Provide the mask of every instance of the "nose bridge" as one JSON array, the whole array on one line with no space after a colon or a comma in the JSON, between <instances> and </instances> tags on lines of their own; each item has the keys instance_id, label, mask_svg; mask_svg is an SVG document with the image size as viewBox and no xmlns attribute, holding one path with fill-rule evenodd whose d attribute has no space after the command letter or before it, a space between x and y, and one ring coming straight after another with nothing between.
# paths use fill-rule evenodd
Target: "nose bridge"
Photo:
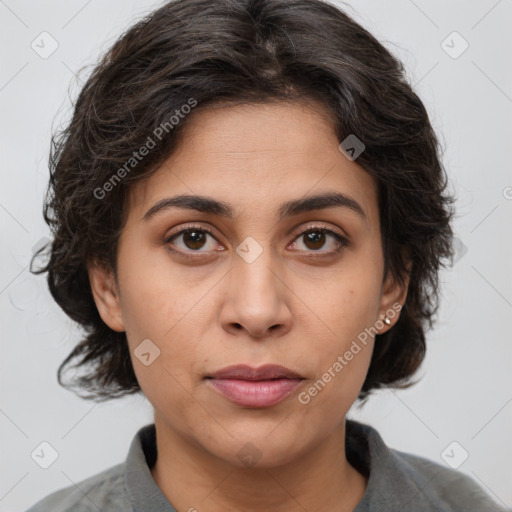
<instances>
[{"instance_id":1,"label":"nose bridge","mask_svg":"<svg viewBox=\"0 0 512 512\"><path fill-rule=\"evenodd\" d=\"M236 249L237 256L233 264L234 282L246 291L241 296L251 296L253 300L258 300L266 297L266 302L273 301L280 288L280 281L276 275L274 268L276 266L273 260L273 252L269 243L266 244L251 237L247 237Z\"/></svg>"},{"instance_id":2,"label":"nose bridge","mask_svg":"<svg viewBox=\"0 0 512 512\"><path fill-rule=\"evenodd\" d=\"M252 239L246 239L237 248L230 277L228 294L229 298L223 307L224 311L222 318L225 328L229 330L235 326L239 328L243 327L251 336L263 338L271 328L281 327L278 332L285 333L290 327L291 323L290 313L284 302L283 285L270 243L262 243Z\"/></svg>"}]
</instances>

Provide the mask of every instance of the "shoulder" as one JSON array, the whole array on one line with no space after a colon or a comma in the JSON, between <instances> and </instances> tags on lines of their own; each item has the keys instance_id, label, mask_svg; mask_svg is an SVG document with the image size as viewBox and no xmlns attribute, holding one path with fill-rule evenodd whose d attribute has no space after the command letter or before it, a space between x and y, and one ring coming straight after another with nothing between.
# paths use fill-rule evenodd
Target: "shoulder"
<instances>
[{"instance_id":1,"label":"shoulder","mask_svg":"<svg viewBox=\"0 0 512 512\"><path fill-rule=\"evenodd\" d=\"M429 502L436 506L437 510L456 511L463 510L469 512L496 512L506 510L493 500L473 478L461 472L447 467L423 457L389 448L390 453L400 471L418 491L418 495L421 495L421 501Z\"/></svg>"},{"instance_id":2,"label":"shoulder","mask_svg":"<svg viewBox=\"0 0 512 512\"><path fill-rule=\"evenodd\" d=\"M394 512L398 511L407 512L506 512L506 509L491 498L475 479L459 471L421 456L389 447L374 427L352 420L347 420L347 455L368 479L367 489L355 512Z\"/></svg>"},{"instance_id":3,"label":"shoulder","mask_svg":"<svg viewBox=\"0 0 512 512\"><path fill-rule=\"evenodd\" d=\"M118 464L99 473L55 492L47 496L33 505L27 512L95 512L99 510L122 511L130 510L130 504L124 487L124 464Z\"/></svg>"}]
</instances>

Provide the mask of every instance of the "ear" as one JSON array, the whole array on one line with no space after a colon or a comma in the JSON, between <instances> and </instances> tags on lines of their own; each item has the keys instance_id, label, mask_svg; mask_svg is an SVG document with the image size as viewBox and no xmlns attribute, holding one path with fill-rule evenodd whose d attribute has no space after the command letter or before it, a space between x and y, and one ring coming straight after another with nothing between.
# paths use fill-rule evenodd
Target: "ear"
<instances>
[{"instance_id":1,"label":"ear","mask_svg":"<svg viewBox=\"0 0 512 512\"><path fill-rule=\"evenodd\" d=\"M93 263L88 268L89 279L94 300L100 315L104 322L113 330L119 332L124 332L125 328L122 318L120 303L119 291L112 271L107 270L101 265Z\"/></svg>"},{"instance_id":2,"label":"ear","mask_svg":"<svg viewBox=\"0 0 512 512\"><path fill-rule=\"evenodd\" d=\"M378 333L382 334L388 331L395 325L399 318L401 310L406 300L410 278L412 265L410 259L404 255L406 264L406 273L404 277L404 283L400 285L399 281L392 276L391 272L389 272L382 286L380 308L379 316L377 320L381 321L383 325L382 329L379 329ZM382 322L387 315L391 323L388 325Z\"/></svg>"}]
</instances>

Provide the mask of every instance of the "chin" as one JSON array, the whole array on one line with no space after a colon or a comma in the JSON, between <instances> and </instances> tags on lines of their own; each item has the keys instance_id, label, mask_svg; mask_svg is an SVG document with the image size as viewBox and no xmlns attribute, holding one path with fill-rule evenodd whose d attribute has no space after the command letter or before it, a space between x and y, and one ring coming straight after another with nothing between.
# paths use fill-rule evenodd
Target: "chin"
<instances>
[{"instance_id":1,"label":"chin","mask_svg":"<svg viewBox=\"0 0 512 512\"><path fill-rule=\"evenodd\" d=\"M226 435L223 441L209 439L209 444L214 441L210 447L203 444L203 448L208 451L214 456L223 460L228 464L241 468L268 469L286 465L292 462L308 449L304 444L304 438L299 431L294 436L285 432L280 436L266 435L272 430L258 430L251 435L233 436ZM300 447L297 440L300 439Z\"/></svg>"}]
</instances>

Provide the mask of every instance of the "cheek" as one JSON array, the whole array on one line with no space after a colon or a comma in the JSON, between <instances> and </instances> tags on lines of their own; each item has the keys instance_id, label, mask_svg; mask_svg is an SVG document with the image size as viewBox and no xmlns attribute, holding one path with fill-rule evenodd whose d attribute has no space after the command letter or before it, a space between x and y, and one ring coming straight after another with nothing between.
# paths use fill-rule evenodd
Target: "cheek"
<instances>
[{"instance_id":1,"label":"cheek","mask_svg":"<svg viewBox=\"0 0 512 512\"><path fill-rule=\"evenodd\" d=\"M356 399L365 380L370 363L374 345L374 338L368 320L369 315L355 308L349 308L342 314L338 314L337 319L332 322L334 334L318 338L319 343L315 347L315 355L311 354L308 359L315 362L316 373L299 398L299 402L306 407L312 407L306 412L318 419L329 418L335 422L342 419Z\"/></svg>"},{"instance_id":2,"label":"cheek","mask_svg":"<svg viewBox=\"0 0 512 512\"><path fill-rule=\"evenodd\" d=\"M133 365L136 376L145 394L150 401L164 396L176 402L176 406L180 400L179 386L189 390L193 385L194 366L200 360L199 353L202 326L197 320L198 312L203 312L202 319L207 318L204 308L204 287L197 284L193 286L185 274L176 272L176 266L167 265L155 258L152 262L143 257L139 258L135 256L129 261L125 261L119 264L120 303ZM149 340L150 361L157 354L153 362L146 366L137 356L143 343L149 344L145 340ZM175 275L169 275L172 269ZM139 260L145 261L143 266Z\"/></svg>"},{"instance_id":3,"label":"cheek","mask_svg":"<svg viewBox=\"0 0 512 512\"><path fill-rule=\"evenodd\" d=\"M306 296L310 297L308 304L321 320L316 338L315 353L311 355L317 369L316 382L308 395L327 407L334 402L351 404L357 396L366 376L370 362L373 348L375 323L378 318L380 298L380 268L361 259L356 264L346 267L346 272L340 272L337 281L331 280L327 286L322 287L322 291L314 293L310 290Z\"/></svg>"},{"instance_id":4,"label":"cheek","mask_svg":"<svg viewBox=\"0 0 512 512\"><path fill-rule=\"evenodd\" d=\"M130 355L135 374L144 394L155 408L168 407L175 411L183 411L187 408L193 388L197 385L197 372L195 367L201 358L197 348L197 335L189 330L194 327L185 321L181 321L176 325L165 322L158 324L149 316L144 316L144 311L139 311L139 318L132 321L133 327L131 332L127 334ZM149 357L144 357L149 352ZM150 363L146 364L149 358Z\"/></svg>"},{"instance_id":5,"label":"cheek","mask_svg":"<svg viewBox=\"0 0 512 512\"><path fill-rule=\"evenodd\" d=\"M162 247L153 247L147 242L141 242L138 247L134 240L128 240L124 245L119 257L118 263L119 282L121 293L120 301L123 317L128 335L135 339L140 337L145 338L153 336L157 339L163 340L182 320L186 321L187 313L197 305L204 293L199 279L195 279L174 262Z\"/></svg>"},{"instance_id":6,"label":"cheek","mask_svg":"<svg viewBox=\"0 0 512 512\"><path fill-rule=\"evenodd\" d=\"M310 289L307 293L306 297L315 297L316 308L313 310L319 312L319 316L333 332L342 334L341 338L346 341L355 337L366 328L374 324L378 317L381 291L381 268L374 263L354 254L353 258L338 272L335 279L331 279L314 292Z\"/></svg>"}]
</instances>

